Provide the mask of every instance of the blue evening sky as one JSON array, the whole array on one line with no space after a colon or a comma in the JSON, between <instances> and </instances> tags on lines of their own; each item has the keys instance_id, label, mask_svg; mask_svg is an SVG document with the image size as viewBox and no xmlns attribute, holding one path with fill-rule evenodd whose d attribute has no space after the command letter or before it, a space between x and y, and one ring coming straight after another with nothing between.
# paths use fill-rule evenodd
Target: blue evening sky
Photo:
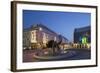
<instances>
[{"instance_id":1,"label":"blue evening sky","mask_svg":"<svg viewBox=\"0 0 100 73\"><path fill-rule=\"evenodd\" d=\"M23 27L26 28L27 28L34 24L40 24L40 23L46 26L50 29L57 33L61 34L62 35L68 39L69 41L73 41L73 36L75 35L73 35L75 27L76 28L83 27L91 25L91 14L89 13L84 13L80 12L82 13L76 12L65 12L51 11L41 11L27 10L23 10Z\"/></svg>"}]
</instances>

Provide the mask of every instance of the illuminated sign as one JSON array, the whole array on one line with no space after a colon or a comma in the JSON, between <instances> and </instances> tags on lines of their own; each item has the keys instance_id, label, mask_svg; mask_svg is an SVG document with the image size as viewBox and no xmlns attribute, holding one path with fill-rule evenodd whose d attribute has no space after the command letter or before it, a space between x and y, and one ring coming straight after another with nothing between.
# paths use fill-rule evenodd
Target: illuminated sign
<instances>
[{"instance_id":1,"label":"illuminated sign","mask_svg":"<svg viewBox=\"0 0 100 73\"><path fill-rule=\"evenodd\" d=\"M87 37L82 37L82 44L87 44L88 42Z\"/></svg>"}]
</instances>

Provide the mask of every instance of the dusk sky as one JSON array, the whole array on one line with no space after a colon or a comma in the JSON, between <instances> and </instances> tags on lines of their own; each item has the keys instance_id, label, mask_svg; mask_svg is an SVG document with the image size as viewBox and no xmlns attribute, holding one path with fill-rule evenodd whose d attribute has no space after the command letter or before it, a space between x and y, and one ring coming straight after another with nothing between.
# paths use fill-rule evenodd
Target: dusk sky
<instances>
[{"instance_id":1,"label":"dusk sky","mask_svg":"<svg viewBox=\"0 0 100 73\"><path fill-rule=\"evenodd\" d=\"M27 28L34 24L40 24L40 23L44 25L55 32L60 34L67 38L69 41L73 41L73 36L75 35L73 35L75 27L76 28L83 27L91 25L91 15L90 13L86 13L72 12L65 12L51 11L41 11L27 10L23 10L23 27L26 28Z\"/></svg>"}]
</instances>

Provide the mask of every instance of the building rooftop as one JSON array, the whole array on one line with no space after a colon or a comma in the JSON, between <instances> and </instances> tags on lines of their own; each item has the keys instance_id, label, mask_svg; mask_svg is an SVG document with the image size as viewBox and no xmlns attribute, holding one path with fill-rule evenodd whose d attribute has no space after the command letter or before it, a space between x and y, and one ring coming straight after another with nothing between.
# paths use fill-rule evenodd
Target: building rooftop
<instances>
[{"instance_id":1,"label":"building rooftop","mask_svg":"<svg viewBox=\"0 0 100 73\"><path fill-rule=\"evenodd\" d=\"M75 28L75 31L73 32L81 32L86 31L90 31L91 27L92 26L85 26L87 27Z\"/></svg>"},{"instance_id":2,"label":"building rooftop","mask_svg":"<svg viewBox=\"0 0 100 73\"><path fill-rule=\"evenodd\" d=\"M25 28L24 31L37 30L39 30L39 27L46 28L44 29L48 30L53 33L58 35L58 34L47 27L45 25L41 24L34 24L28 28Z\"/></svg>"},{"instance_id":3,"label":"building rooftop","mask_svg":"<svg viewBox=\"0 0 100 73\"><path fill-rule=\"evenodd\" d=\"M49 31L57 35L62 37L67 40L69 40L67 38L62 35L58 34L44 25L42 24L34 24L28 28L25 28L24 31L26 31L37 30L41 27L44 28Z\"/></svg>"}]
</instances>

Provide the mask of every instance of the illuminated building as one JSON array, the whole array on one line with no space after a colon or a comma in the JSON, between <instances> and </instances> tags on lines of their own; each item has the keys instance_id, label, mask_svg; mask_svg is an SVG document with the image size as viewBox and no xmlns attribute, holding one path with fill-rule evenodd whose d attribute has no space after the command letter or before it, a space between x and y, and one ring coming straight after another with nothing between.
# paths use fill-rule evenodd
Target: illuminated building
<instances>
[{"instance_id":1,"label":"illuminated building","mask_svg":"<svg viewBox=\"0 0 100 73\"><path fill-rule=\"evenodd\" d=\"M60 41L59 36L59 34L56 33L50 29L45 26L41 24L35 24L30 27L25 29L24 28L23 35L23 47L27 47L36 48L45 48L48 41L53 40L57 42L59 42ZM62 44L68 43L68 38L67 40L64 36L60 35L61 36L62 40Z\"/></svg>"},{"instance_id":2,"label":"illuminated building","mask_svg":"<svg viewBox=\"0 0 100 73\"><path fill-rule=\"evenodd\" d=\"M89 26L85 26L87 27L77 28L74 30L74 45L76 46L77 45L82 48L90 48L91 38L91 27Z\"/></svg>"}]
</instances>

